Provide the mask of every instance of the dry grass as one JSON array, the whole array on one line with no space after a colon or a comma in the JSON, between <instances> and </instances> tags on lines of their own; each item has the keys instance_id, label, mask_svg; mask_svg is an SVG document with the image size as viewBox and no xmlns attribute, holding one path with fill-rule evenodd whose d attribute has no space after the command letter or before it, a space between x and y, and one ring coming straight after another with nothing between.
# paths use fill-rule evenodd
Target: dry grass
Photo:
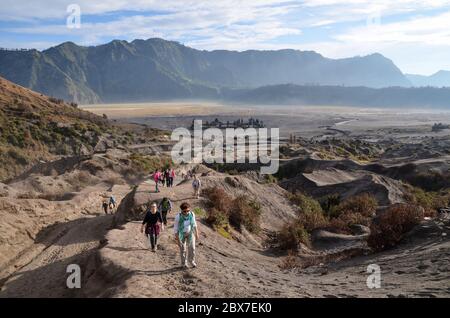
<instances>
[{"instance_id":1,"label":"dry grass","mask_svg":"<svg viewBox=\"0 0 450 318\"><path fill-rule=\"evenodd\" d=\"M241 196L234 198L226 193L224 189L217 187L213 188L208 188L203 190L203 194L208 200L208 208L206 220L207 223L216 228L224 225L229 224L238 230L241 230L241 226L243 226L249 231L256 234L260 229L260 215L261 206L256 202L247 200L245 197Z\"/></svg>"},{"instance_id":2,"label":"dry grass","mask_svg":"<svg viewBox=\"0 0 450 318\"><path fill-rule=\"evenodd\" d=\"M403 236L422 221L424 217L424 212L423 208L414 205L402 204L398 204L390 207L373 222L371 226L371 233L368 239L368 245L375 251L380 251L394 247L402 240Z\"/></svg>"},{"instance_id":3,"label":"dry grass","mask_svg":"<svg viewBox=\"0 0 450 318\"><path fill-rule=\"evenodd\" d=\"M304 227L300 220L296 220L292 222L285 225L282 230L277 233L277 238L278 244L281 249L290 251L294 251L298 250L301 243L307 246L311 246L310 237L308 232Z\"/></svg>"}]
</instances>

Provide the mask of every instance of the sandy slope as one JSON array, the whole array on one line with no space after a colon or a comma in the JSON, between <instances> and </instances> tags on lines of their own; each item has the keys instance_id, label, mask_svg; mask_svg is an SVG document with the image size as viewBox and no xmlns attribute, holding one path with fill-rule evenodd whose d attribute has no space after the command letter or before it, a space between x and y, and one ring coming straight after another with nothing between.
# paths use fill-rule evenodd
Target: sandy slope
<instances>
[{"instance_id":1,"label":"sandy slope","mask_svg":"<svg viewBox=\"0 0 450 318\"><path fill-rule=\"evenodd\" d=\"M160 248L157 253L150 252L146 238L139 232L140 222L136 220L112 228L113 220L111 216L91 215L78 218L57 225L43 238L38 251L34 251L26 264L18 262L14 273L1 281L0 297L209 297L450 297L449 283L450 271L448 260L450 255L449 220L431 221L423 225L403 244L393 250L379 254L358 257L345 261L323 265L312 266L305 269L281 270L280 266L285 258L265 247L260 237L248 234L235 232L235 239L226 239L208 227L200 220L201 239L198 246L198 269L182 270L179 266L178 248L173 240L172 228L174 213L169 218L169 228L164 231L160 239ZM263 236L278 228L279 224L267 220L290 217L291 212L285 202L282 189L272 185L260 185L241 176L237 178L237 187L223 182L223 175L212 174L203 179L205 185L221 184L233 196L245 191L263 202ZM136 190L130 207L125 199L119 212L128 214L133 209L147 202L170 196L177 207L182 202L187 201L196 206L201 206L203 202L192 198L190 182L183 183L172 189L166 189L155 195L153 182L144 182ZM66 269L68 264L79 264L82 271L82 287L79 291L66 288ZM382 267L382 288L372 290L367 287L367 265L376 263Z\"/></svg>"},{"instance_id":2,"label":"sandy slope","mask_svg":"<svg viewBox=\"0 0 450 318\"><path fill-rule=\"evenodd\" d=\"M279 267L284 258L256 245L243 244L235 240L227 240L202 223L201 227L201 242L198 247L198 269L183 270L179 268L178 250L172 238L172 227L165 231L160 240L160 249L156 254L149 251L147 241L139 231L139 222L130 222L119 228L111 231L107 234L108 244L99 251L97 261L99 269L88 282L86 288L86 296L115 297L448 297L450 293L448 282L450 270L448 263L450 252L450 241L441 233L449 233L448 220L440 224L432 222L422 228L431 227L423 238L415 238L413 242L405 244L394 250L376 255L364 256L326 266L313 266L306 269L283 271ZM381 266L382 274L382 288L373 290L366 286L368 264L377 264ZM153 200L167 194L151 194L151 188L144 185L137 190ZM181 203L180 194L190 190L183 185L170 192ZM194 204L202 204L192 199L186 199Z\"/></svg>"}]
</instances>

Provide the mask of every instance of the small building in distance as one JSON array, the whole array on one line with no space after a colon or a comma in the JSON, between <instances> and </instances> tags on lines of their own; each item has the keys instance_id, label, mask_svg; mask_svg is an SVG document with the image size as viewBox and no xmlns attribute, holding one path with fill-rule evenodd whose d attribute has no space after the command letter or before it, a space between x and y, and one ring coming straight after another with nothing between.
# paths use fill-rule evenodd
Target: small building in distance
<instances>
[{"instance_id":1,"label":"small building in distance","mask_svg":"<svg viewBox=\"0 0 450 318\"><path fill-rule=\"evenodd\" d=\"M231 122L232 121L223 122L218 119L218 118L214 118L216 119L210 122L208 121L203 122L203 129L214 128L224 129L231 128L235 128L233 129L240 128L246 129L249 128L264 128L266 127L263 121L256 118L250 118L246 123L243 119L239 119ZM194 124L195 120L193 120L191 126L191 130L195 129L194 128Z\"/></svg>"},{"instance_id":2,"label":"small building in distance","mask_svg":"<svg viewBox=\"0 0 450 318\"><path fill-rule=\"evenodd\" d=\"M435 132L442 131L440 130L450 129L450 125L446 125L441 123L435 123L432 127L432 131Z\"/></svg>"}]
</instances>

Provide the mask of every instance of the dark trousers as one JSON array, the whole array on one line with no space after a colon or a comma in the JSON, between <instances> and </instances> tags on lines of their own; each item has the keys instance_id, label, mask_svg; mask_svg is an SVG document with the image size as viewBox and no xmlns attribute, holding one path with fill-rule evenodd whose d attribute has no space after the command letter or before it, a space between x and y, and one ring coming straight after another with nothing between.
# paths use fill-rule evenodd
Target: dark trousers
<instances>
[{"instance_id":1,"label":"dark trousers","mask_svg":"<svg viewBox=\"0 0 450 318\"><path fill-rule=\"evenodd\" d=\"M161 214L164 225L167 225L167 217L168 211L161 211Z\"/></svg>"},{"instance_id":2,"label":"dark trousers","mask_svg":"<svg viewBox=\"0 0 450 318\"><path fill-rule=\"evenodd\" d=\"M148 235L150 244L153 250L156 247L157 243L158 235L156 233L152 232L149 234Z\"/></svg>"},{"instance_id":3,"label":"dark trousers","mask_svg":"<svg viewBox=\"0 0 450 318\"><path fill-rule=\"evenodd\" d=\"M169 179L169 187L173 187L173 179L175 178L171 177Z\"/></svg>"}]
</instances>

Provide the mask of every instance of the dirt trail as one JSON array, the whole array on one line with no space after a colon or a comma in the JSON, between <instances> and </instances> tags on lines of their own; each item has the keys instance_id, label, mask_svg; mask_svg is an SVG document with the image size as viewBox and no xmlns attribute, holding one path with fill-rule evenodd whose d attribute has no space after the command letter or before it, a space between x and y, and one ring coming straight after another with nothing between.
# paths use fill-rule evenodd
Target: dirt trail
<instances>
[{"instance_id":1,"label":"dirt trail","mask_svg":"<svg viewBox=\"0 0 450 318\"><path fill-rule=\"evenodd\" d=\"M183 270L180 266L179 251L174 239L173 226L175 213L169 216L169 226L161 235L159 239L159 250L155 253L150 252L148 240L140 231L140 222L128 222L123 228L111 230L107 236L108 244L99 251L100 263L104 265L101 271L103 281L111 283L119 277L121 284L110 288L105 288L101 296L126 297L262 297L269 295L288 297L310 296L298 282L293 281L292 273L283 273L278 267L280 258L256 246L250 248L234 240L224 238L203 224L199 223L201 233L197 248L197 256L198 269ZM161 193L152 193L154 186L150 183L144 183L137 190L138 195L144 194L149 197L149 201L158 200L165 196L170 196L173 200L176 212L180 203L186 201L195 206L199 206L199 201L192 198L192 192L190 181L171 189L162 188ZM92 289L98 291L93 285L98 283L98 279L93 279L94 283L88 282L87 290Z\"/></svg>"}]
</instances>

